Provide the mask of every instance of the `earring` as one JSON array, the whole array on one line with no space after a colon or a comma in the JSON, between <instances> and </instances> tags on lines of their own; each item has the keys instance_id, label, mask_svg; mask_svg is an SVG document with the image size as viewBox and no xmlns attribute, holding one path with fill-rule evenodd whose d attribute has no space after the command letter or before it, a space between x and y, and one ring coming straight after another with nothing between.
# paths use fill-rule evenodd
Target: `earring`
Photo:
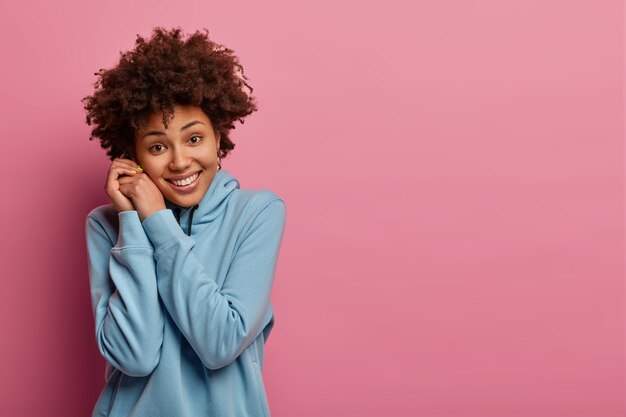
<instances>
[{"instance_id":1,"label":"earring","mask_svg":"<svg viewBox=\"0 0 626 417\"><path fill-rule=\"evenodd\" d=\"M221 168L221 159L219 155L218 156L218 170L221 170L222 166Z\"/></svg>"}]
</instances>

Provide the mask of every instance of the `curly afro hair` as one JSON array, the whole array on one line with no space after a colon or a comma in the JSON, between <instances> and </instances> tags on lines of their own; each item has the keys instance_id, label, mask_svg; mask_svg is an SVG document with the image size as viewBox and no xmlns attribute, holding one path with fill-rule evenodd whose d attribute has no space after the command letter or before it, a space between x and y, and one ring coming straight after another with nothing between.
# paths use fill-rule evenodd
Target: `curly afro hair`
<instances>
[{"instance_id":1,"label":"curly afro hair","mask_svg":"<svg viewBox=\"0 0 626 417\"><path fill-rule=\"evenodd\" d=\"M151 38L147 41L138 34L134 50L120 53L119 63L113 69L100 69L95 75L99 77L94 84L95 93L81 99L87 112L86 121L88 125L94 125L89 139L99 138L101 146L112 160L127 154L133 155L135 131L145 125L148 115L157 112L163 113L163 123L165 128L173 116L175 104L199 106L207 115L220 136L219 157L224 158L235 146L228 136L236 119L244 124L244 118L257 110L256 102L238 59L231 50L208 39L208 30L204 29L204 33L197 31L184 41L181 28L175 28L169 31L161 27L155 27Z\"/></svg>"}]
</instances>

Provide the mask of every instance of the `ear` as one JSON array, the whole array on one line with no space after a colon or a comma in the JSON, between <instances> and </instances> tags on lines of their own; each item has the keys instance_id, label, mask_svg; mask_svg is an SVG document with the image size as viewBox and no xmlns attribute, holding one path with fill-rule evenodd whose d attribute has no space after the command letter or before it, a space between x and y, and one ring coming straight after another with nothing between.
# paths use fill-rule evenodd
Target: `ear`
<instances>
[{"instance_id":1,"label":"ear","mask_svg":"<svg viewBox=\"0 0 626 417\"><path fill-rule=\"evenodd\" d=\"M119 157L119 158L128 159L134 159L132 150L129 148L125 148L127 149L123 151Z\"/></svg>"},{"instance_id":2,"label":"ear","mask_svg":"<svg viewBox=\"0 0 626 417\"><path fill-rule=\"evenodd\" d=\"M138 164L139 164L139 162L136 157L136 151L134 147L135 146L129 145L131 146L127 146L125 151L124 152L121 156L121 158L128 159L132 160L133 161Z\"/></svg>"},{"instance_id":3,"label":"ear","mask_svg":"<svg viewBox=\"0 0 626 417\"><path fill-rule=\"evenodd\" d=\"M221 136L220 132L216 130L215 133L217 147L218 151L220 147Z\"/></svg>"}]
</instances>

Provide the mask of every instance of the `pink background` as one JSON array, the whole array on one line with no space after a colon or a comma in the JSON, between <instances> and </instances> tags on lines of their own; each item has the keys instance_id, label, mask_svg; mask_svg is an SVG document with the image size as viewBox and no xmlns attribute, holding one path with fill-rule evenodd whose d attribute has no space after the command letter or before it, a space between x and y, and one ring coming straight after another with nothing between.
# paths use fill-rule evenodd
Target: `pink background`
<instances>
[{"instance_id":1,"label":"pink background","mask_svg":"<svg viewBox=\"0 0 626 417\"><path fill-rule=\"evenodd\" d=\"M91 315L83 221L88 210L107 201L103 189L108 160L96 141L90 142L80 98L91 93L96 70L114 65L121 50L132 49L137 34L148 35L154 25L182 26L188 32L208 27L211 37L236 51L256 92L261 109L233 132L237 148L223 166L241 180L243 188L271 188L286 200L289 217L273 295L277 324L268 343L264 376L273 417L344 416L625 416L624 269L624 3L616 0L346 1L189 1L6 1L0 3L2 171L1 325L0 416L88 416L104 382L104 362L97 352Z\"/></svg>"}]
</instances>

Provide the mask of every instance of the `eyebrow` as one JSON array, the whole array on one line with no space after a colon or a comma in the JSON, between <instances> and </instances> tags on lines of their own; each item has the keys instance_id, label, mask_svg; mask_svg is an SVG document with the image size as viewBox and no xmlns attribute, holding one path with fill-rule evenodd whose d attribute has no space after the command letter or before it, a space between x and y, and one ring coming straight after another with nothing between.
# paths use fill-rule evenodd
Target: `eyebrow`
<instances>
[{"instance_id":1,"label":"eyebrow","mask_svg":"<svg viewBox=\"0 0 626 417\"><path fill-rule=\"evenodd\" d=\"M165 132L161 131L149 131L142 136L142 139L148 136L154 135L157 136L166 136ZM193 121L183 126L180 130L181 132L197 124L200 124L205 125L203 122L199 121Z\"/></svg>"}]
</instances>

